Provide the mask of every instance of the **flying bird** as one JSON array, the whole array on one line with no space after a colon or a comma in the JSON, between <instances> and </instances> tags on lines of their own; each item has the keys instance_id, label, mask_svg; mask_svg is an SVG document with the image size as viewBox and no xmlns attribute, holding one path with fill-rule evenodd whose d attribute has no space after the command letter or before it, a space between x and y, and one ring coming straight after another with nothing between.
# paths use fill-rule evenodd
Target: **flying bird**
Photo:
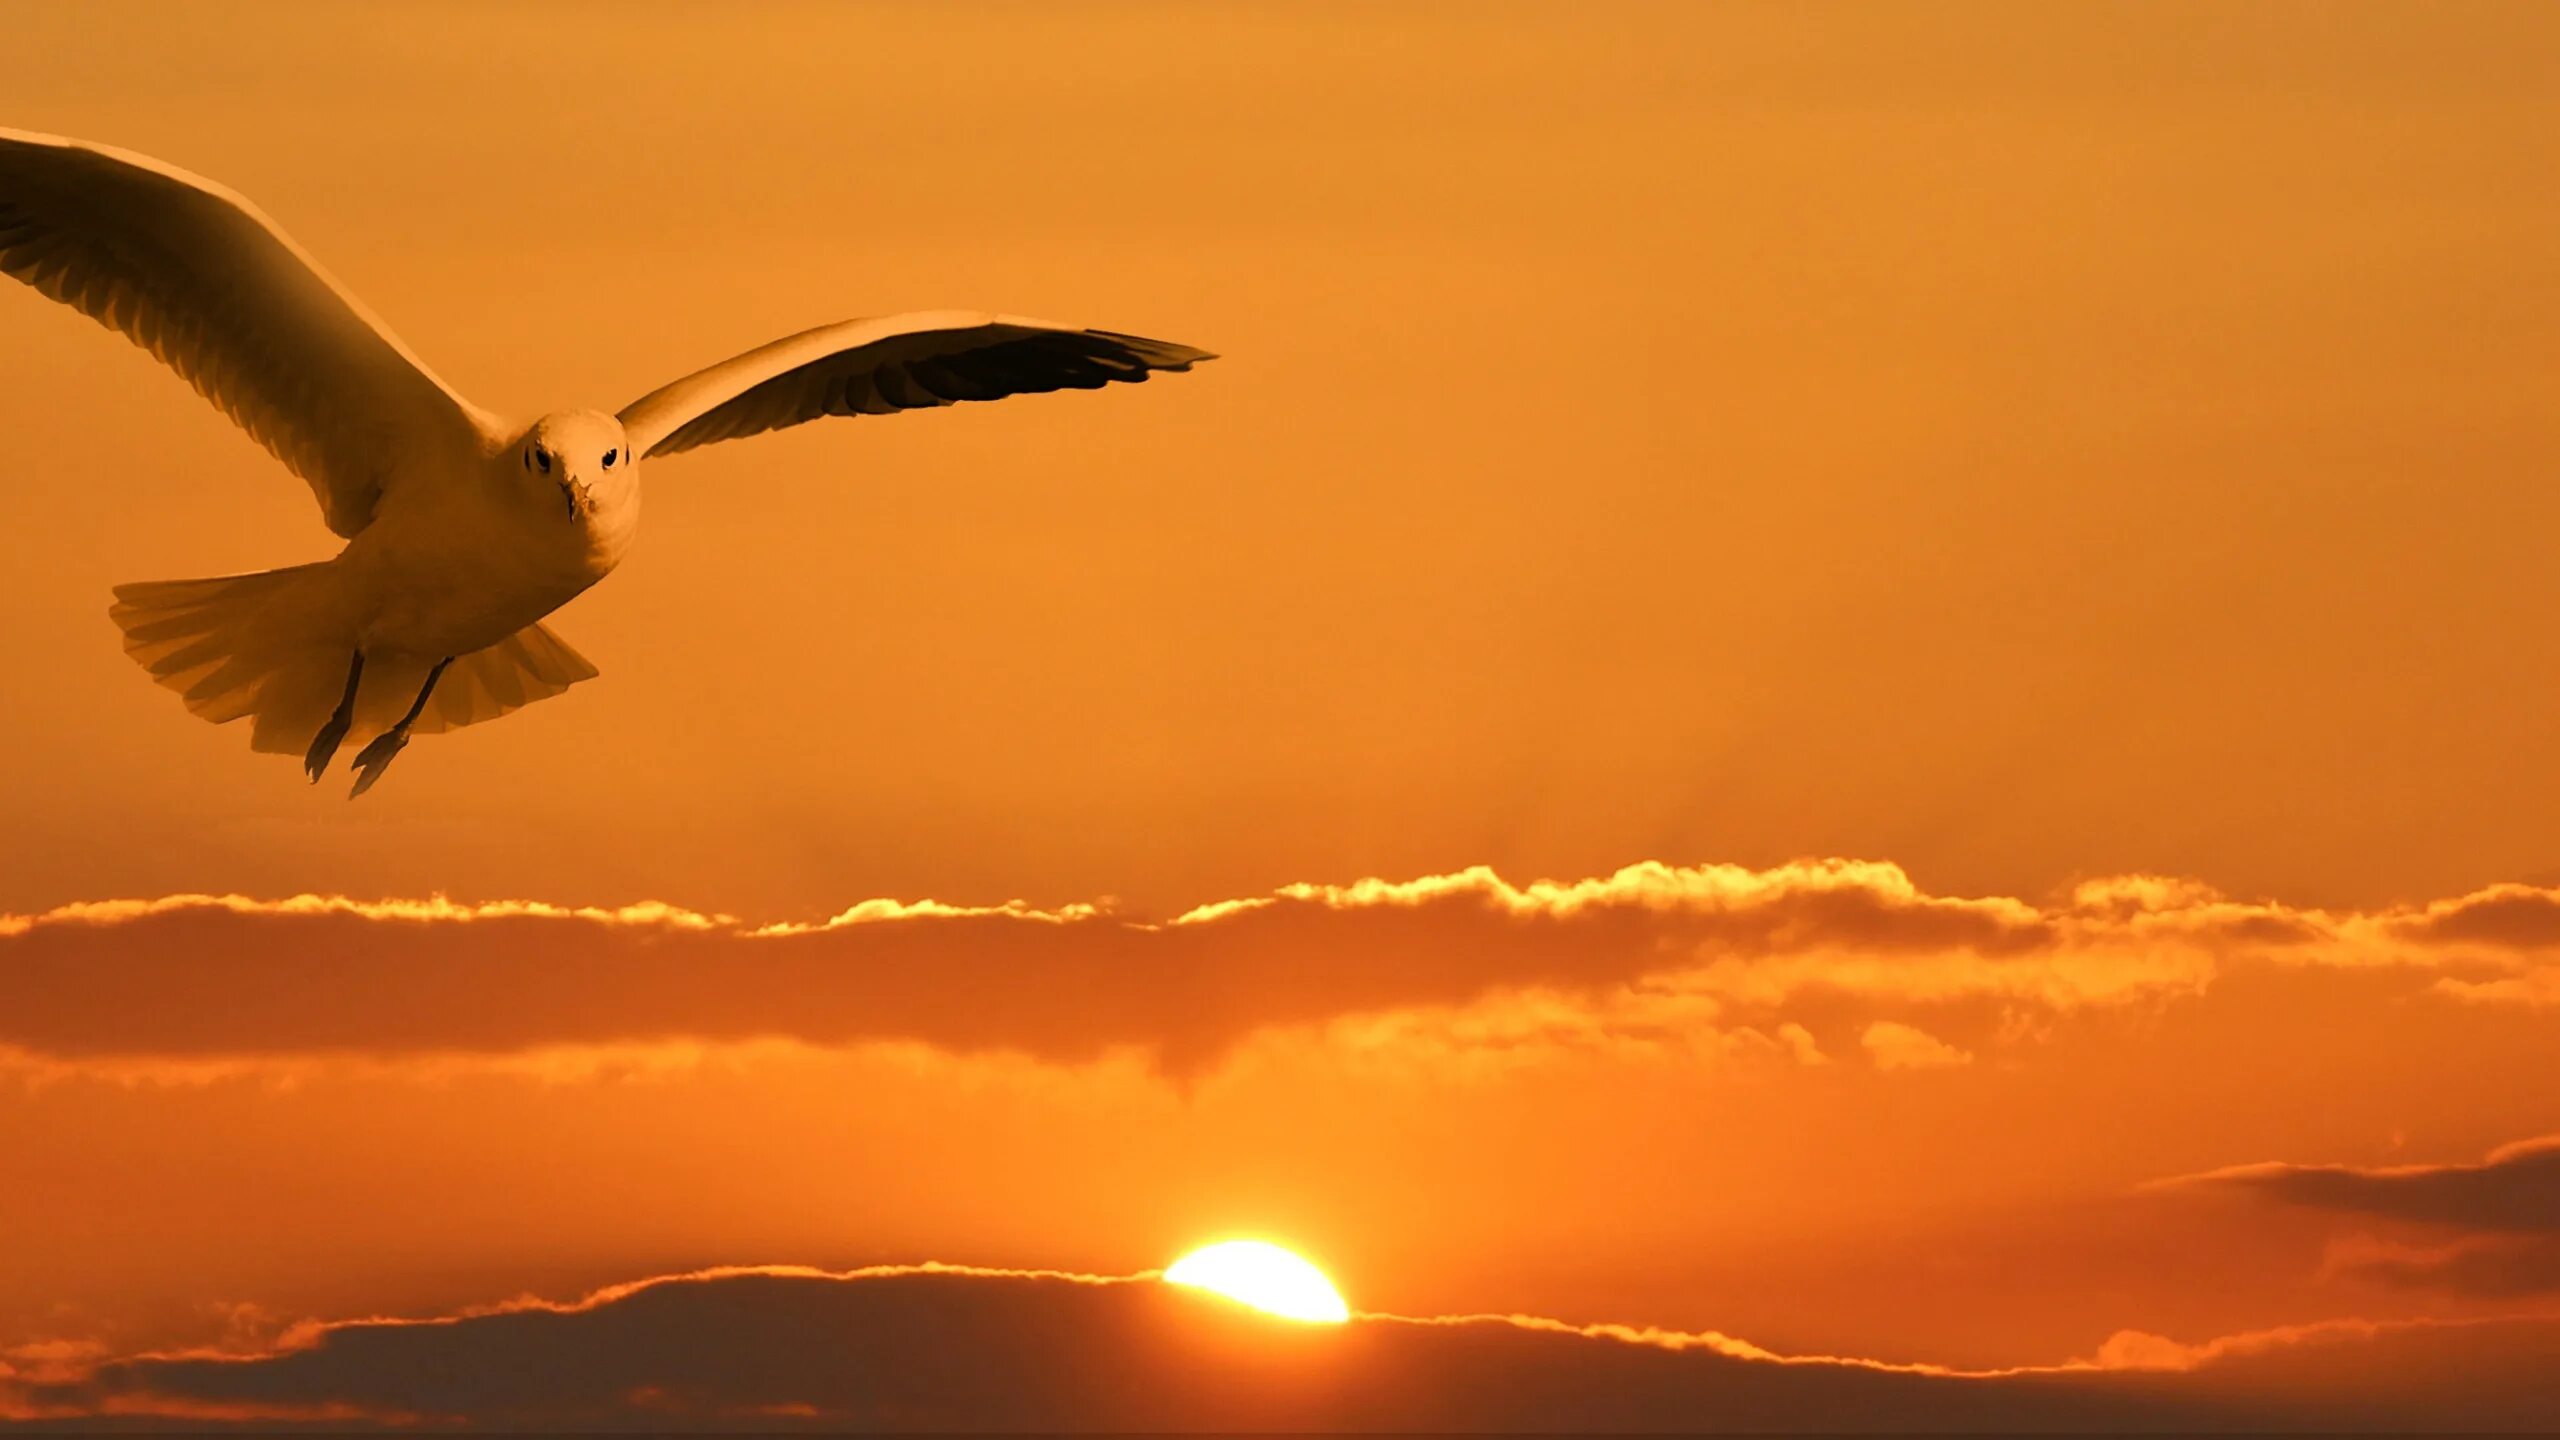
<instances>
[{"instance_id":1,"label":"flying bird","mask_svg":"<svg viewBox=\"0 0 2560 1440\"><path fill-rule=\"evenodd\" d=\"M47 135L0 129L0 271L124 334L172 368L311 487L328 527L347 542L333 559L250 574L120 585L111 612L129 654L206 721L250 719L255 750L300 755L316 783L350 735L363 735L351 797L369 790L412 737L490 720L595 676L598 670L540 622L619 565L638 529L643 462L828 416L868 415L1144 379L1216 357L1187 345L1009 315L947 310L843 321L784 338L674 381L613 412L563 408L524 425L475 406L443 381L253 204L222 186L144 156Z\"/></svg>"}]
</instances>

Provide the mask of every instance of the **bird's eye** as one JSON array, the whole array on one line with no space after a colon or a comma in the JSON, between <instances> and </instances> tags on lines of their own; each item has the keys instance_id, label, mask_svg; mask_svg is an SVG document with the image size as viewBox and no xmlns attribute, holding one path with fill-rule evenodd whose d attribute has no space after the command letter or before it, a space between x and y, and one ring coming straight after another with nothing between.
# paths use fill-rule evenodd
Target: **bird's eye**
<instances>
[{"instance_id":1,"label":"bird's eye","mask_svg":"<svg viewBox=\"0 0 2560 1440\"><path fill-rule=\"evenodd\" d=\"M540 471L547 474L551 467L551 457L546 449L536 448L532 453L535 462Z\"/></svg>"},{"instance_id":2,"label":"bird's eye","mask_svg":"<svg viewBox=\"0 0 2560 1440\"><path fill-rule=\"evenodd\" d=\"M609 449L602 455L602 464L604 468L611 468L615 463L618 453L618 449Z\"/></svg>"}]
</instances>

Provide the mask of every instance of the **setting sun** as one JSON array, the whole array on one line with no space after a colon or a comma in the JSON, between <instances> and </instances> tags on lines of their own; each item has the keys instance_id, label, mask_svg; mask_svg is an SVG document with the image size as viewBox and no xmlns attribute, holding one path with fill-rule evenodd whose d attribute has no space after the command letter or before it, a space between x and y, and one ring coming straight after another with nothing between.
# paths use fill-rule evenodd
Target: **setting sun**
<instances>
[{"instance_id":1,"label":"setting sun","mask_svg":"<svg viewBox=\"0 0 2560 1440\"><path fill-rule=\"evenodd\" d=\"M1307 1260L1279 1246L1260 1241L1238 1240L1210 1245L1185 1255L1162 1274L1166 1282L1208 1290L1271 1314L1301 1321L1339 1323L1349 1319L1348 1307L1327 1277Z\"/></svg>"}]
</instances>

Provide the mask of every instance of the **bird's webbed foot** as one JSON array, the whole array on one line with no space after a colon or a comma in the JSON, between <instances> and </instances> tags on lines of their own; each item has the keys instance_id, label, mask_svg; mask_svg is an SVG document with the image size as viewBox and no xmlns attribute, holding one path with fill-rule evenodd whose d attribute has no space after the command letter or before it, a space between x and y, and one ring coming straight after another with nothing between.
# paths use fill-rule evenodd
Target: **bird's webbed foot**
<instances>
[{"instance_id":1,"label":"bird's webbed foot","mask_svg":"<svg viewBox=\"0 0 2560 1440\"><path fill-rule=\"evenodd\" d=\"M363 795L373 786L409 741L409 726L401 724L383 732L360 751L354 762L359 772L349 795L350 799Z\"/></svg>"},{"instance_id":2,"label":"bird's webbed foot","mask_svg":"<svg viewBox=\"0 0 2560 1440\"><path fill-rule=\"evenodd\" d=\"M342 713L333 716L319 731L306 753L304 768L311 782L317 783L340 747L350 726L350 717Z\"/></svg>"},{"instance_id":3,"label":"bird's webbed foot","mask_svg":"<svg viewBox=\"0 0 2560 1440\"><path fill-rule=\"evenodd\" d=\"M353 654L342 695L331 715L317 734L306 752L305 769L312 783L317 783L340 746L351 725L357 693L364 666L364 658L360 649Z\"/></svg>"},{"instance_id":4,"label":"bird's webbed foot","mask_svg":"<svg viewBox=\"0 0 2560 1440\"><path fill-rule=\"evenodd\" d=\"M359 753L356 762L359 772L349 798L360 796L370 789L409 740L411 726L423 712L438 681L452 661L450 656L433 666L409 708L394 725L379 735Z\"/></svg>"}]
</instances>

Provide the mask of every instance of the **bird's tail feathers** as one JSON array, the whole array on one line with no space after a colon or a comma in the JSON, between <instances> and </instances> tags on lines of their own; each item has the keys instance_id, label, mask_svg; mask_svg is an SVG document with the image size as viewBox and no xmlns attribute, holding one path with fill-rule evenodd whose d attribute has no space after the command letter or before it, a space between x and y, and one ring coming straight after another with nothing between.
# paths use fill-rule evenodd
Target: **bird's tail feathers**
<instances>
[{"instance_id":1,"label":"bird's tail feathers","mask_svg":"<svg viewBox=\"0 0 2560 1440\"><path fill-rule=\"evenodd\" d=\"M542 624L526 627L498 644L457 658L448 667L411 731L425 735L493 719L523 706L560 693L575 683L597 676L597 668Z\"/></svg>"},{"instance_id":2,"label":"bird's tail feathers","mask_svg":"<svg viewBox=\"0 0 2560 1440\"><path fill-rule=\"evenodd\" d=\"M179 694L191 712L215 724L255 716L255 748L293 753L302 749L330 714L343 687L350 652L342 643L331 660L326 638L308 634L309 604L297 604L324 566L315 564L234 576L120 585L109 615L124 633L124 649L161 685Z\"/></svg>"},{"instance_id":3,"label":"bird's tail feathers","mask_svg":"<svg viewBox=\"0 0 2560 1440\"><path fill-rule=\"evenodd\" d=\"M253 718L252 747L262 752L302 754L332 714L344 690L355 640L335 624L322 563L241 575L120 585L109 614L124 634L124 649L163 686L179 694L191 712L214 723ZM454 658L412 729L424 735L484 721L550 696L599 672L542 625L533 625L491 647ZM406 710L426 676L430 659L368 655L350 739L385 729Z\"/></svg>"}]
</instances>

